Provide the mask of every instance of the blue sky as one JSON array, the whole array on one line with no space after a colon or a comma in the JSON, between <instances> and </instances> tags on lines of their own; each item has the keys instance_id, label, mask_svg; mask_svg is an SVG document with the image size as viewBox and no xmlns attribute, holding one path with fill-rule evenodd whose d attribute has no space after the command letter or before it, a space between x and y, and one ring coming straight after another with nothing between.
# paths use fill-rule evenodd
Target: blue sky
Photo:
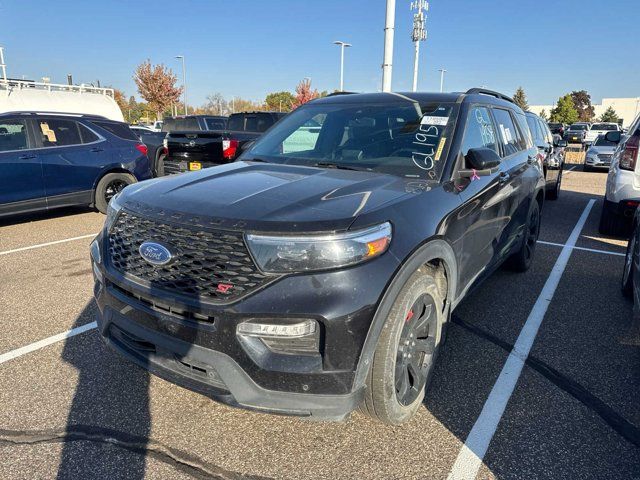
<instances>
[{"instance_id":1,"label":"blue sky","mask_svg":"<svg viewBox=\"0 0 640 480\"><path fill-rule=\"evenodd\" d=\"M154 63L166 63L180 75L181 67L174 55L186 55L189 104L202 104L210 92L261 100L268 92L294 89L298 81L309 76L318 90L334 90L339 83L339 48L331 43L339 39L353 44L345 59L345 89L353 91L376 91L380 89L385 0L326 0L318 1L266 0L132 1L111 0L104 2L60 0L53 1L0 0L0 45L4 46L9 76L37 79L47 75L55 82L66 83L66 73L73 73L75 83L101 81L138 96L131 77L136 65L148 58ZM553 0L431 0L427 23L429 39L421 45L419 90L439 90L439 67L447 68L445 90L456 91L482 85L510 94L522 84L531 104L552 103L563 93L576 89L587 89L595 102L604 97L640 97L640 70L636 54L640 41L640 3L636 0ZM410 38L412 16L408 0L397 0L393 81L394 91L410 90L412 80L413 48Z\"/></svg>"}]
</instances>

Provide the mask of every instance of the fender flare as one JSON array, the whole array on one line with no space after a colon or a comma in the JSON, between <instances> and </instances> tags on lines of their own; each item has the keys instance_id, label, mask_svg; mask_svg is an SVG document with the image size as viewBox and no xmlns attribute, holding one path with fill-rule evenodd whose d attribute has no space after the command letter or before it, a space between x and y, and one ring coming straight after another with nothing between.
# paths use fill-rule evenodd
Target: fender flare
<instances>
[{"instance_id":1,"label":"fender flare","mask_svg":"<svg viewBox=\"0 0 640 480\"><path fill-rule=\"evenodd\" d=\"M447 298L445 308L446 321L457 291L458 275L457 261L452 248L444 239L435 239L429 241L421 246L404 261L387 287L375 313L361 352L354 378L353 389L355 391L365 386L365 382L381 332L394 302L397 296L411 275L424 264L436 259L442 260L447 276Z\"/></svg>"}]
</instances>

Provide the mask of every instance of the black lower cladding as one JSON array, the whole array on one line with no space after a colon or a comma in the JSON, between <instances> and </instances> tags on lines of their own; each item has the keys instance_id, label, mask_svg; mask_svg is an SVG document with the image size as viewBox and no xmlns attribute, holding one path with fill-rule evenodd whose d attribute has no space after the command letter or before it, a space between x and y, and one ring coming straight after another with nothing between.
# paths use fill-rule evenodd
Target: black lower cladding
<instances>
[{"instance_id":1,"label":"black lower cladding","mask_svg":"<svg viewBox=\"0 0 640 480\"><path fill-rule=\"evenodd\" d=\"M152 311L150 306L135 303L108 285L96 290L99 311L98 322L100 332L107 344L126 357L157 376L226 404L273 413L339 420L357 407L362 397L362 391L350 391L354 372L340 372L294 373L262 370L251 361L235 337L235 321L223 316L210 322L179 319L172 316ZM296 363L300 361L293 354L290 361Z\"/></svg>"}]
</instances>

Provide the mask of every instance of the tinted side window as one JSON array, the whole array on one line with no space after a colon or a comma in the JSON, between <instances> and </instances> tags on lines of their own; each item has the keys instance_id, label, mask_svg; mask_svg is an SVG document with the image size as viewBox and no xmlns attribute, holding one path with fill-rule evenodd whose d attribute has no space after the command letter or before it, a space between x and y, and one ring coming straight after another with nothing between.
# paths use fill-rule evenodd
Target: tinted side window
<instances>
[{"instance_id":1,"label":"tinted side window","mask_svg":"<svg viewBox=\"0 0 640 480\"><path fill-rule=\"evenodd\" d=\"M68 146L82 144L77 122L71 120L49 119L42 119L37 121L37 133L41 135L41 142L43 147Z\"/></svg>"},{"instance_id":2,"label":"tinted side window","mask_svg":"<svg viewBox=\"0 0 640 480\"><path fill-rule=\"evenodd\" d=\"M234 131L240 131L244 130L244 119L245 119L244 115L232 115L229 117L228 124L228 129Z\"/></svg>"},{"instance_id":3,"label":"tinted side window","mask_svg":"<svg viewBox=\"0 0 640 480\"><path fill-rule=\"evenodd\" d=\"M95 142L99 140L99 137L93 132L85 126L83 124L79 123L78 125L82 142L84 144Z\"/></svg>"},{"instance_id":4,"label":"tinted side window","mask_svg":"<svg viewBox=\"0 0 640 480\"><path fill-rule=\"evenodd\" d=\"M504 151L504 156L509 156L514 154L523 149L522 146L522 139L518 131L508 110L498 109L497 108L493 110Z\"/></svg>"},{"instance_id":5,"label":"tinted side window","mask_svg":"<svg viewBox=\"0 0 640 480\"><path fill-rule=\"evenodd\" d=\"M553 136L547 124L541 120L538 120L540 127L542 131L543 137L544 140L549 143L553 143Z\"/></svg>"},{"instance_id":6,"label":"tinted side window","mask_svg":"<svg viewBox=\"0 0 640 480\"><path fill-rule=\"evenodd\" d=\"M106 130L116 136L122 139L129 140L139 141L137 135L131 130L127 124L117 122L97 121L92 122L92 123Z\"/></svg>"},{"instance_id":7,"label":"tinted side window","mask_svg":"<svg viewBox=\"0 0 640 480\"><path fill-rule=\"evenodd\" d=\"M467 121L462 149L462 153L465 157L471 148L489 148L499 153L496 134L489 112L487 108L478 106L471 108Z\"/></svg>"},{"instance_id":8,"label":"tinted side window","mask_svg":"<svg viewBox=\"0 0 640 480\"><path fill-rule=\"evenodd\" d=\"M539 146L544 142L544 138L543 133L539 124L539 123L535 117L527 116L526 117L527 124L532 134L535 144Z\"/></svg>"},{"instance_id":9,"label":"tinted side window","mask_svg":"<svg viewBox=\"0 0 640 480\"><path fill-rule=\"evenodd\" d=\"M220 119L207 118L205 121L207 126L208 131L209 130L221 130L225 129L225 124L224 120Z\"/></svg>"},{"instance_id":10,"label":"tinted side window","mask_svg":"<svg viewBox=\"0 0 640 480\"><path fill-rule=\"evenodd\" d=\"M26 125L24 121L20 120L15 120L5 119L0 121L0 152L18 150L23 150L28 148L26 129Z\"/></svg>"}]
</instances>

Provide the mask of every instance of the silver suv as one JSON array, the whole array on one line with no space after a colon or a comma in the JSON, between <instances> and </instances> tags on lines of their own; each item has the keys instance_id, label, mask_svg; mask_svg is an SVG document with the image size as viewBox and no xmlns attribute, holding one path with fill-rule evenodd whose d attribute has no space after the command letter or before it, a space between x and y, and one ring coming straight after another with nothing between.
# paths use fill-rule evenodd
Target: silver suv
<instances>
[{"instance_id":1,"label":"silver suv","mask_svg":"<svg viewBox=\"0 0 640 480\"><path fill-rule=\"evenodd\" d=\"M600 220L599 231L604 234L621 235L628 233L635 210L640 203L640 165L638 161L640 142L640 115L638 115L629 129L627 134L617 131L608 132L605 137L608 141L617 143L612 159L607 179L606 192Z\"/></svg>"}]
</instances>

